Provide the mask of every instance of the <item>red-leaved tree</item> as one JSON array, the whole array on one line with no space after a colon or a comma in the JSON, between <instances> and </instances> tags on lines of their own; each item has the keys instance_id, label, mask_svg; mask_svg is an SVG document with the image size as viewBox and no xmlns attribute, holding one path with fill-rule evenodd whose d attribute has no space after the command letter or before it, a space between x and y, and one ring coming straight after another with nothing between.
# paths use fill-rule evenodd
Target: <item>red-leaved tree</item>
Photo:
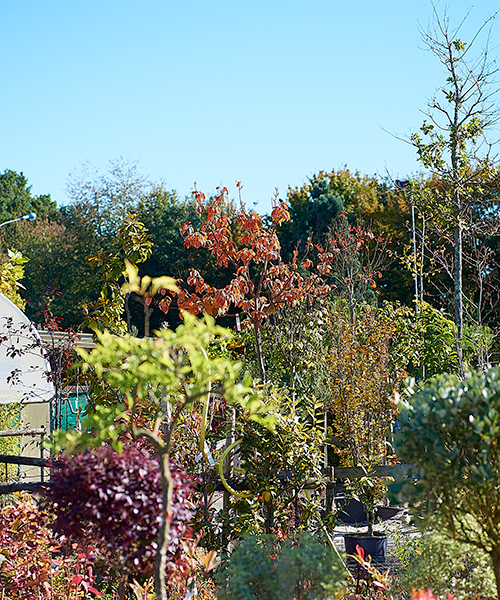
<instances>
[{"instance_id":1,"label":"red-leaved tree","mask_svg":"<svg viewBox=\"0 0 500 600\"><path fill-rule=\"evenodd\" d=\"M271 314L284 305L291 305L326 294L329 290L322 277L331 269L321 252L315 269L312 261L306 255L300 262L296 250L290 263L285 263L281 257L281 248L276 229L289 218L288 206L275 196L270 223L266 223L258 214L243 207L236 211L229 201L226 187L218 189L217 194L207 201L206 196L197 190L193 192L201 225L196 230L190 222L185 223L182 229L185 247L206 248L215 258L218 265L231 269L232 278L226 286L220 288L212 287L198 271L192 270L187 280L193 291L181 287L177 297L178 308L195 314L208 313L214 316L225 316L232 307L244 316L243 327L250 327L254 330L256 352L261 379L265 381L266 372L263 358L261 334L263 321ZM241 183L236 186L241 190Z\"/></svg>"}]
</instances>

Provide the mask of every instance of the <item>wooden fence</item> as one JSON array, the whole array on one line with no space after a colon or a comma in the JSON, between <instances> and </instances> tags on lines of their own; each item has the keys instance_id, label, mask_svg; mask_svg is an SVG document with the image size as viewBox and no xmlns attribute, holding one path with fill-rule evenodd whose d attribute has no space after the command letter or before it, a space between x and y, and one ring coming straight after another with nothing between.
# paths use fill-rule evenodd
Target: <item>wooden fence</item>
<instances>
[{"instance_id":1,"label":"wooden fence","mask_svg":"<svg viewBox=\"0 0 500 600\"><path fill-rule=\"evenodd\" d=\"M304 489L315 489L332 486L337 479L359 478L367 475L377 477L394 477L406 475L411 466L408 464L391 465L374 467L368 472L361 467L339 468L328 467L325 471L324 476L319 479L310 479L305 482ZM28 482L24 483L20 482L0 484L0 494L6 494L21 491L38 492L50 487L50 482L44 482L43 479L39 482ZM48 461L43 458L22 457L18 456L0 455L0 463L22 465L40 467L43 475L43 468L49 466ZM227 479L229 484L234 489L238 491L243 491L249 488L244 476ZM216 491L224 491L225 489L219 478L214 479ZM286 474L281 479L286 480Z\"/></svg>"},{"instance_id":2,"label":"wooden fence","mask_svg":"<svg viewBox=\"0 0 500 600\"><path fill-rule=\"evenodd\" d=\"M48 466L47 461L43 456L43 446L40 442L40 458L32 457L9 455L0 455L0 463L5 465L6 480L7 478L7 465L11 464L34 467L40 467L40 482L22 482L0 483L0 494L12 493L19 491L29 491L31 492L41 490L45 482L44 469ZM44 426L40 428L29 428L13 430L4 430L0 431L0 437L11 437L40 436L42 441L47 432Z\"/></svg>"}]
</instances>

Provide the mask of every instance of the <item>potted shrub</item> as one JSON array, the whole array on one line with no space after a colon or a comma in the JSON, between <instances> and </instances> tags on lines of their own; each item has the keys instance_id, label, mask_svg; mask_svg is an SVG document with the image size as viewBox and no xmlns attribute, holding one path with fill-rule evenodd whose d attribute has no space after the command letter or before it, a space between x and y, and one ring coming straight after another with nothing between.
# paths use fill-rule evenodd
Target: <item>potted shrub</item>
<instances>
[{"instance_id":1,"label":"potted shrub","mask_svg":"<svg viewBox=\"0 0 500 600\"><path fill-rule=\"evenodd\" d=\"M343 443L337 450L341 467L361 467L364 476L349 480L345 488L364 505L369 530L351 544L351 539L346 539L346 551L354 553L356 544L364 547L366 553L372 556L380 556L385 553L386 541L383 536L374 531L375 510L385 497L386 487L381 478L370 476L373 466L386 464L388 439L397 410L393 399L406 372L392 358L389 350L395 329L395 323L383 309L377 309L365 304L359 305L355 313L350 312L346 304L339 301L332 305L330 321L330 349L327 358L331 399L330 409L333 432Z\"/></svg>"},{"instance_id":2,"label":"potted shrub","mask_svg":"<svg viewBox=\"0 0 500 600\"><path fill-rule=\"evenodd\" d=\"M344 536L345 542L345 549L348 554L356 554L356 546L360 546L364 549L365 554L378 559L385 558L387 549L387 537L386 533L374 531L376 507L383 502L386 496L387 488L382 479L378 477L373 477L365 476L360 478L347 481L346 487L351 493L353 497L363 505L366 514L367 528L366 533L347 534Z\"/></svg>"}]
</instances>

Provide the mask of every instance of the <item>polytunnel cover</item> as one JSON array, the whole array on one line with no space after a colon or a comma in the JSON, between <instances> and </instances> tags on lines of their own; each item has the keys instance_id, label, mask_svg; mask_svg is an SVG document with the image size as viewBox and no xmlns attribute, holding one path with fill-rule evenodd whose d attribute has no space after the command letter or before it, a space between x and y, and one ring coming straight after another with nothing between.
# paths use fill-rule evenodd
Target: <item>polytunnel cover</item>
<instances>
[{"instance_id":1,"label":"polytunnel cover","mask_svg":"<svg viewBox=\"0 0 500 600\"><path fill-rule=\"evenodd\" d=\"M48 402L54 397L54 385L50 380L50 365L46 358L43 344L35 327L23 312L4 295L0 294L0 404L7 404L20 402L26 404Z\"/></svg>"}]
</instances>

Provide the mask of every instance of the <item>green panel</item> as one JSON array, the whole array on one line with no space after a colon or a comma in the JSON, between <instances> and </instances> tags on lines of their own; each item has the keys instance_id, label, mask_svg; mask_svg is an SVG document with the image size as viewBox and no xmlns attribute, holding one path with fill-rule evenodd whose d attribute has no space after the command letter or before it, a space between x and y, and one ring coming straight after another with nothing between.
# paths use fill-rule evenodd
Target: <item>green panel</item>
<instances>
[{"instance_id":1,"label":"green panel","mask_svg":"<svg viewBox=\"0 0 500 600\"><path fill-rule=\"evenodd\" d=\"M54 428L59 429L68 430L78 428L82 415L86 408L88 401L87 393L82 392L77 393L72 393L64 396L57 404L54 408L53 423Z\"/></svg>"}]
</instances>

